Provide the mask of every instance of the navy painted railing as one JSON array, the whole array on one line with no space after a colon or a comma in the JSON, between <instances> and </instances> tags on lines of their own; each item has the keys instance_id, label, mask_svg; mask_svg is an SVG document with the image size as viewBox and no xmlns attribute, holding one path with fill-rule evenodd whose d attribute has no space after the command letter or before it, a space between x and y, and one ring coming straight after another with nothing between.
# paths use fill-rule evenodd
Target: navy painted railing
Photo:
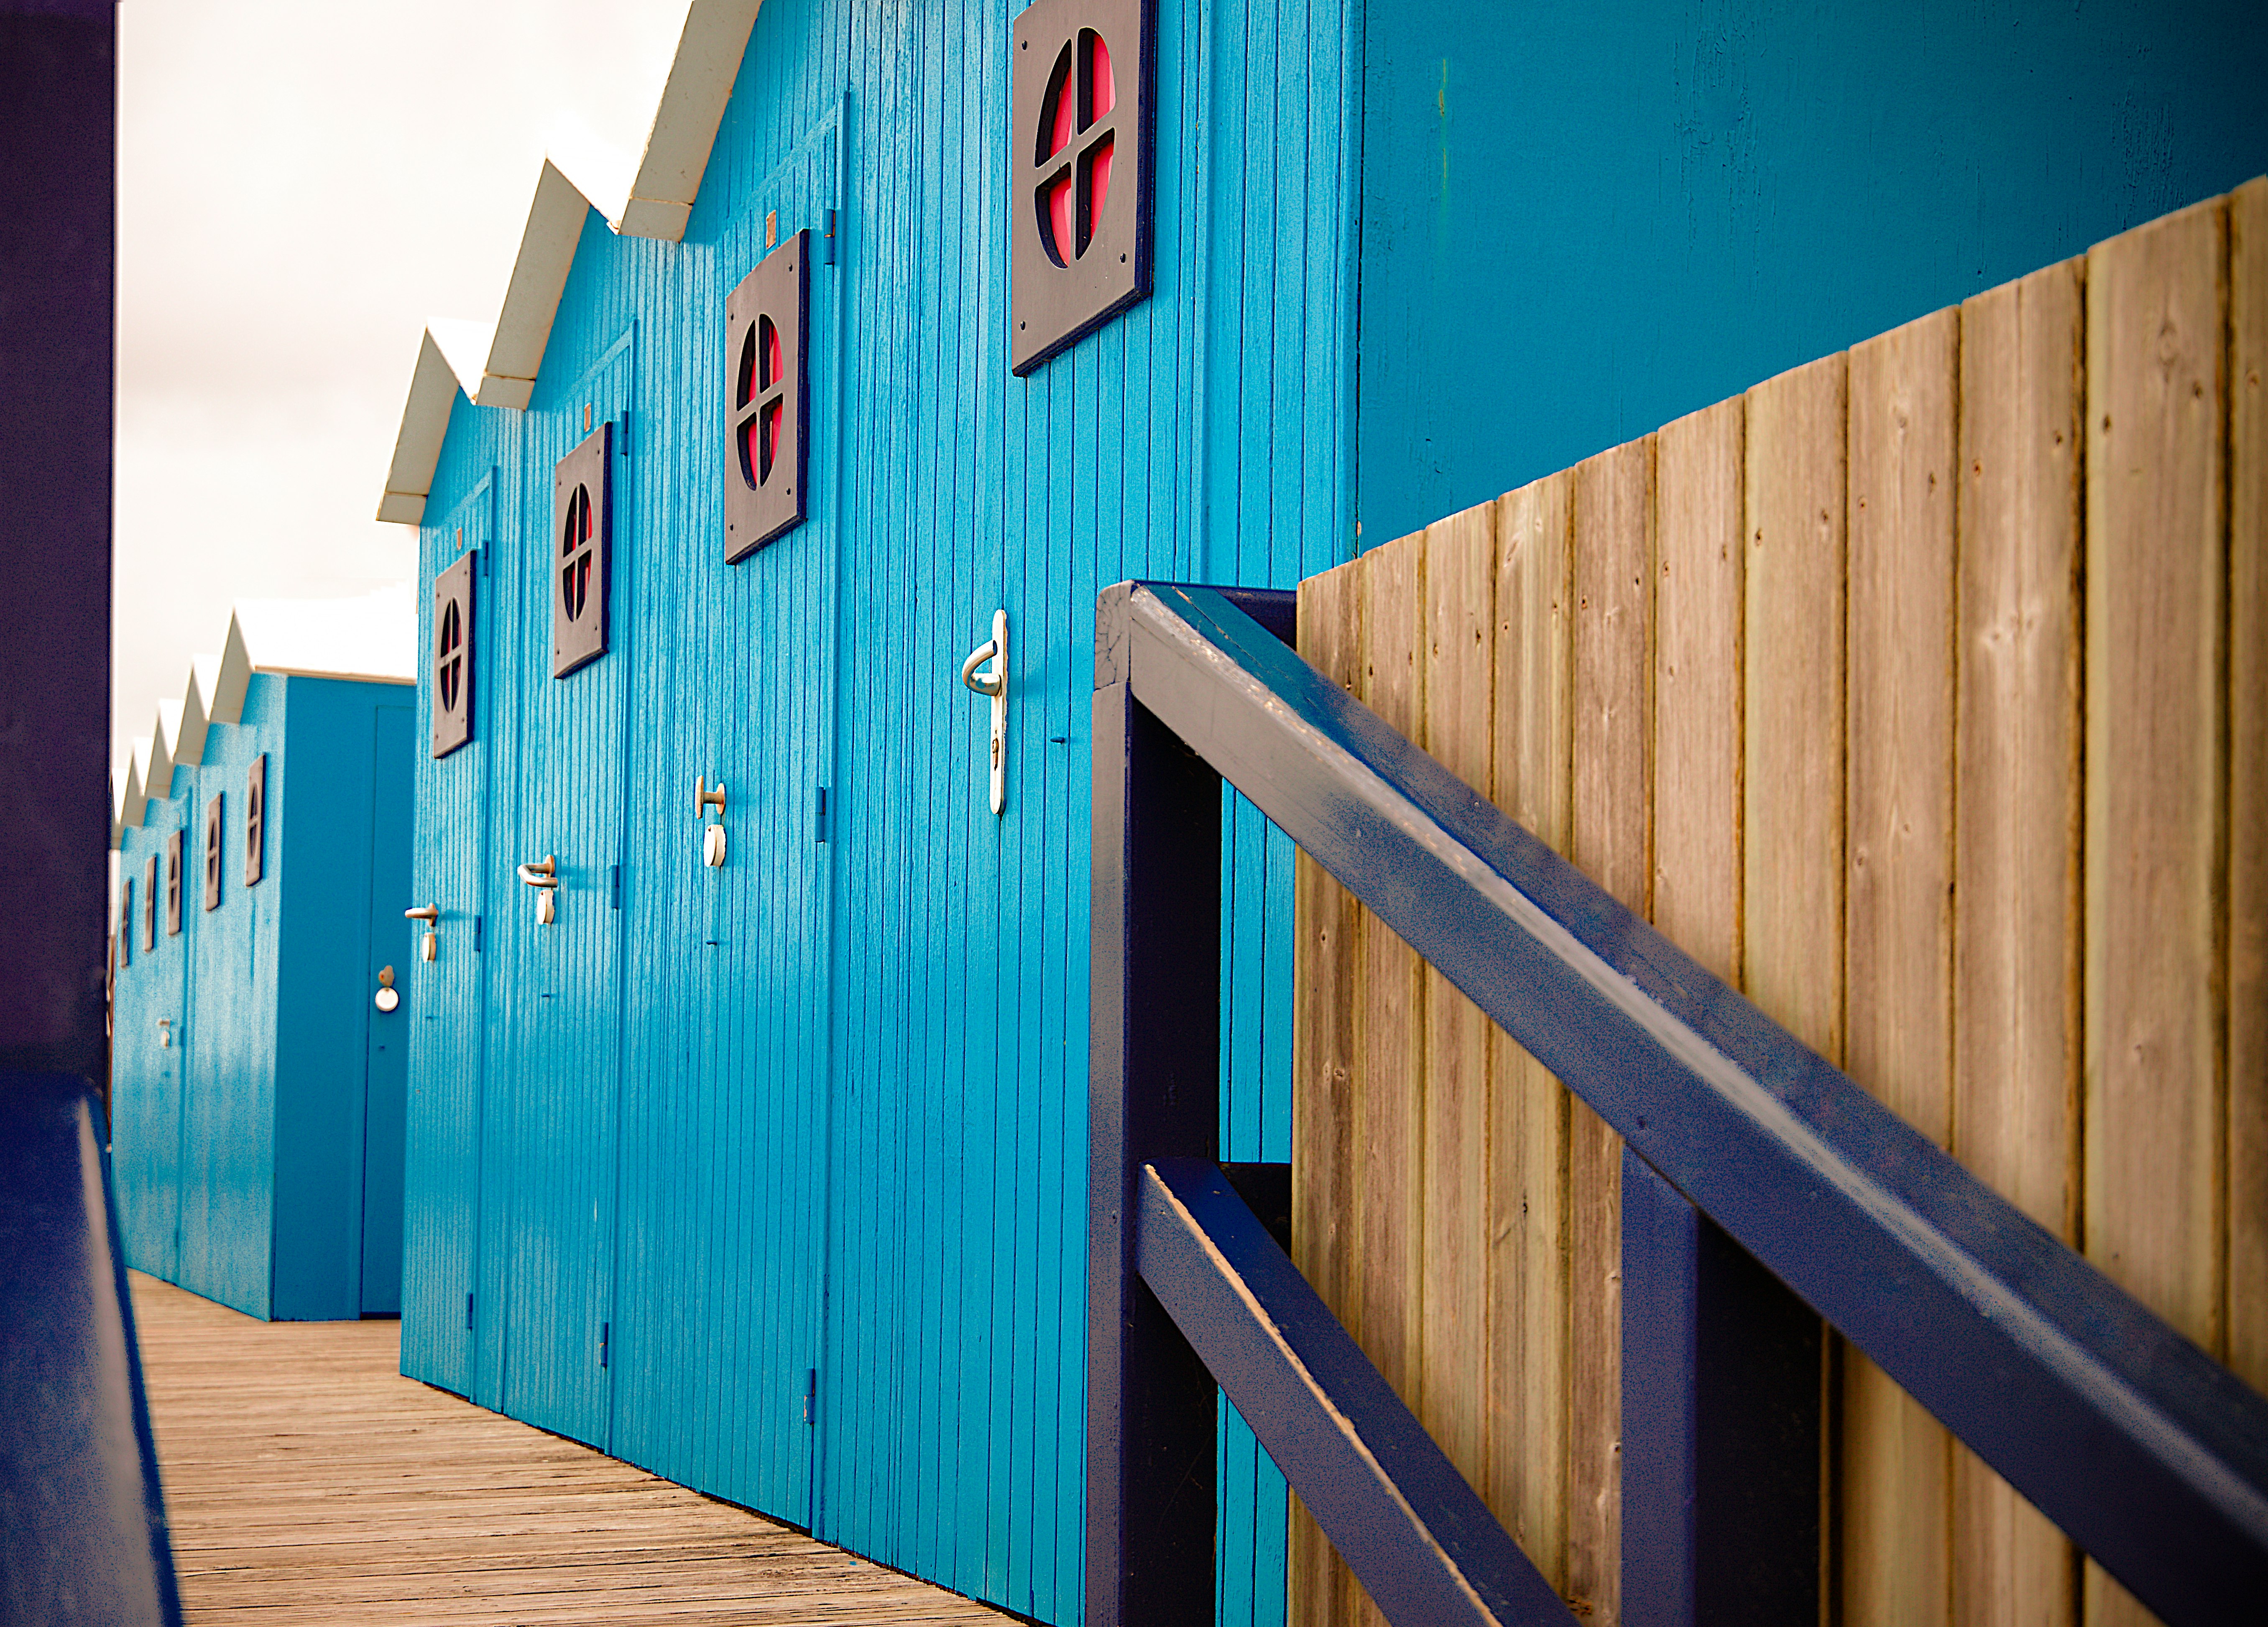
<instances>
[{"instance_id":1,"label":"navy painted railing","mask_svg":"<svg viewBox=\"0 0 2268 1627\"><path fill-rule=\"evenodd\" d=\"M101 1145L99 1102L88 1085L67 1076L0 1072L0 1622L107 1623L125 1627L174 1627L180 1615L131 1315Z\"/></svg>"},{"instance_id":2,"label":"navy painted railing","mask_svg":"<svg viewBox=\"0 0 2268 1627\"><path fill-rule=\"evenodd\" d=\"M1218 1163L1219 785L1229 781L1624 1137L1624 1618L1634 1623L1817 1619L1820 1317L1840 1330L2153 1609L2175 1626L2243 1619L2268 1595L2268 1403L1295 654L1292 594L1124 583L1100 597L1094 714L1087 1602L1090 1627L1211 1619L1215 1384L1227 1394L1377 1604L1396 1623L1568 1623L1572 1616L1329 1313L1246 1198L1260 1180Z\"/></svg>"}]
</instances>

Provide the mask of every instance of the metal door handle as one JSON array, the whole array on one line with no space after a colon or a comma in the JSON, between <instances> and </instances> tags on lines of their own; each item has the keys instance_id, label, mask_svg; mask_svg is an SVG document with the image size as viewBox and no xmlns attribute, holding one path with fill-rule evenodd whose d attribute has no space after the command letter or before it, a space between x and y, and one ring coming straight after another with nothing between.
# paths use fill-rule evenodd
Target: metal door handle
<instances>
[{"instance_id":1,"label":"metal door handle","mask_svg":"<svg viewBox=\"0 0 2268 1627\"><path fill-rule=\"evenodd\" d=\"M518 878L523 884L538 890L537 923L547 927L555 922L556 915L555 893L559 884L554 856L547 855L540 864L522 864L517 866Z\"/></svg>"},{"instance_id":2,"label":"metal door handle","mask_svg":"<svg viewBox=\"0 0 2268 1627\"><path fill-rule=\"evenodd\" d=\"M994 612L991 638L971 652L961 666L961 679L967 688L990 698L990 806L997 816L1005 809L1005 739L1008 702L1009 675L1007 615L1004 607ZM977 670L988 659L993 664L989 673Z\"/></svg>"},{"instance_id":3,"label":"metal door handle","mask_svg":"<svg viewBox=\"0 0 2268 1627\"><path fill-rule=\"evenodd\" d=\"M422 906L408 909L403 912L405 918L430 922L437 922L439 912L436 906Z\"/></svg>"},{"instance_id":4,"label":"metal door handle","mask_svg":"<svg viewBox=\"0 0 2268 1627\"><path fill-rule=\"evenodd\" d=\"M427 905L408 909L404 911L405 918L426 923L427 928L420 940L420 955L423 961L431 962L436 961L438 947L438 922L439 912L437 906Z\"/></svg>"}]
</instances>

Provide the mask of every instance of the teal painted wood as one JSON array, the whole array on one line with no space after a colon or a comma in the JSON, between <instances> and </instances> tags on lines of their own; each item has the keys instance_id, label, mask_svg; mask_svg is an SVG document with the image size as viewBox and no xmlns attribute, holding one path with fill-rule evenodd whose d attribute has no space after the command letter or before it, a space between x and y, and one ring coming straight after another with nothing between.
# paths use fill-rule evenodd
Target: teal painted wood
<instances>
[{"instance_id":1,"label":"teal painted wood","mask_svg":"<svg viewBox=\"0 0 2268 1627\"><path fill-rule=\"evenodd\" d=\"M170 939L164 931L163 873L167 832L179 828L182 811L170 799L153 808L142 827L126 828L120 854L121 875L135 887L130 957L117 975L113 1021L112 1149L114 1183L127 1261L131 1267L172 1280L179 1276L182 1111L181 1075L186 955L180 939ZM153 858L158 865L158 927L153 946L144 948L141 917L152 891L147 872Z\"/></svg>"},{"instance_id":2,"label":"teal painted wood","mask_svg":"<svg viewBox=\"0 0 2268 1627\"><path fill-rule=\"evenodd\" d=\"M210 728L202 764L180 774L195 780L194 808L188 810L191 852L201 856L203 806L218 795L224 811L220 907L206 912L200 885L185 888L182 939L191 994L190 1078L180 1124L180 1254L178 1283L206 1296L263 1319L276 1314L271 1267L278 932L286 884L275 865L276 826L271 818L267 837L270 863L261 884L243 885L245 784L250 762L269 750L269 806L282 788L288 755L281 749L290 679L257 674L248 681L239 724ZM324 1314L324 1307L294 1307L284 1314Z\"/></svg>"},{"instance_id":3,"label":"teal painted wood","mask_svg":"<svg viewBox=\"0 0 2268 1627\"><path fill-rule=\"evenodd\" d=\"M1612 8L1556 0L1505 7L1464 4L1367 7L1361 120L1363 259L1360 515L1366 541L1381 541L1630 439L1781 372L1979 292L2260 173L2268 148L2268 36L2257 7L2209 0L1822 7L1785 0L1739 6L1670 0Z\"/></svg>"},{"instance_id":4,"label":"teal painted wood","mask_svg":"<svg viewBox=\"0 0 2268 1627\"><path fill-rule=\"evenodd\" d=\"M731 568L720 567L722 456L711 396L687 393L680 372L640 389L622 490L650 535L682 533L683 543L644 556L638 578L642 617L634 662L626 905L632 989L626 1012L619 1281L615 1324L615 1450L631 1461L807 1525L813 1430L804 1424L805 1375L819 1365L825 1190L828 846L816 841L816 791L826 781L833 716L832 634L839 510L821 503L804 526ZM825 490L836 464L840 297L824 254L825 211L839 200L840 104L828 107L741 202L685 301L671 307L672 355L699 358L691 374L716 378L725 366L716 313L768 246L812 231L810 469ZM696 777L726 786L727 863L706 866L692 791Z\"/></svg>"},{"instance_id":5,"label":"teal painted wood","mask_svg":"<svg viewBox=\"0 0 2268 1627\"><path fill-rule=\"evenodd\" d=\"M463 1395L474 1394L482 1213L481 1174L483 1060L486 1042L490 778L496 747L495 581L485 569L497 548L497 483L492 465L481 467L468 494L420 534L421 573L426 583L469 549L475 556L472 635L475 663L473 739L443 760L430 755L431 681L421 684L418 718L410 743L414 806L424 813L415 827L413 902L438 909L434 961L419 955L420 930L405 920L394 926L407 971L401 983L410 1033L405 1131L402 1371ZM419 649L431 650L431 594L420 600Z\"/></svg>"},{"instance_id":6,"label":"teal painted wood","mask_svg":"<svg viewBox=\"0 0 2268 1627\"><path fill-rule=\"evenodd\" d=\"M390 903L397 920L407 880L409 760L401 749L411 694L400 685L254 673L248 681L239 722L209 730L202 764L180 767L146 828L126 832L121 865L134 875L173 828L186 832L181 933L166 934L161 907L157 948L122 968L116 998L113 1163L130 1263L252 1315L279 1320L357 1317L364 1312L365 1263L377 1267L381 1307L398 1266L398 1220L364 1237L366 1169L390 1183L400 1155L384 1142L366 1145L366 1102L374 1060L382 1074L392 1060L372 1048L372 914ZM268 755L265 874L257 886L244 886L246 773L261 754ZM223 807L220 904L202 908L203 812L217 795ZM156 1045L158 1017L171 1019L172 1046Z\"/></svg>"},{"instance_id":7,"label":"teal painted wood","mask_svg":"<svg viewBox=\"0 0 2268 1627\"><path fill-rule=\"evenodd\" d=\"M407 1055L414 1015L398 1005L391 1013L378 1010L374 996L388 972L398 980L408 961L399 950L409 895L412 709L409 704L380 704L374 712L370 775L372 857L364 907L368 924L364 942L363 988L370 994L364 1085L359 1306L363 1315L398 1315L401 1310L406 1120Z\"/></svg>"},{"instance_id":8,"label":"teal painted wood","mask_svg":"<svg viewBox=\"0 0 2268 1627\"><path fill-rule=\"evenodd\" d=\"M495 696L514 716L501 765L501 859L511 866L551 859L556 867L556 923L538 922L538 889L515 886L497 901L500 973L490 994L510 1071L491 1070L487 1113L512 1172L493 1236L501 1263L502 1406L515 1416L605 1449L611 1442L612 1386L601 1348L612 1315L622 962L622 908L624 743L642 526L618 467L613 510L610 652L560 681L551 678L552 467L593 428L631 407L636 329L623 321L600 358L540 384L526 418L524 466L512 491L520 536L540 543L499 549L503 639L514 644L518 689Z\"/></svg>"},{"instance_id":9,"label":"teal painted wood","mask_svg":"<svg viewBox=\"0 0 2268 1627\"><path fill-rule=\"evenodd\" d=\"M526 415L457 404L427 513L424 580L447 561L454 515L492 477L500 520L475 704L480 770L420 769L419 874L487 901L486 1038L473 991L419 1025L413 1064L406 1368L949 1586L1053 1622L1078 1618L1083 1378L1087 718L1094 594L1129 573L1289 584L1344 556L1350 344L1344 11L1162 9L1158 294L1022 382L1005 369L1005 8L943 4L893 14L816 0L773 0L762 12L685 242L664 247L586 228ZM836 264L814 263L812 519L736 568L721 563L723 298L761 252L763 226L820 229L836 209ZM585 375L635 331L630 418L617 485L615 651L563 684L548 676L549 475ZM1263 945L1288 922L1288 861L1247 821L1233 862L1260 866L1232 911L1230 1143L1282 1156L1289 962ZM1248 1438L1225 1446L1223 1620L1280 1620L1283 1498ZM622 865L622 913L604 940L571 939L571 876L558 927L539 930L511 865L571 849ZM985 808L985 704L956 675L1004 607L1015 657L1005 816ZM730 785L728 865L699 865L694 775ZM1224 129L1257 74L1271 80L1269 139L1232 146ZM489 775L486 857L436 824L472 804L472 775ZM574 979L589 993L571 1035L539 995ZM475 1262L425 1204L478 1218ZM475 1330L444 1331L462 1307L464 1274L477 1273ZM601 1304L613 1333L602 1378L587 1326ZM829 788L829 841L814 840L819 786ZM816 1425L805 1424L803 1376L816 1370Z\"/></svg>"}]
</instances>

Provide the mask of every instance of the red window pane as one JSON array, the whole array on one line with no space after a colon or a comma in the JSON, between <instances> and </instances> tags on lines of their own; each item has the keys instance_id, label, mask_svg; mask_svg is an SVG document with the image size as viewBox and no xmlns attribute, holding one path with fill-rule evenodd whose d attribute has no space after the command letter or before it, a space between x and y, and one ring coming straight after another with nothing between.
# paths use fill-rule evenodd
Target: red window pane
<instances>
[{"instance_id":1,"label":"red window pane","mask_svg":"<svg viewBox=\"0 0 2268 1627\"><path fill-rule=\"evenodd\" d=\"M752 487L762 485L767 474L771 474L771 467L764 457L764 412L751 412L747 422L740 425L740 475Z\"/></svg>"},{"instance_id":2,"label":"red window pane","mask_svg":"<svg viewBox=\"0 0 2268 1627\"><path fill-rule=\"evenodd\" d=\"M744 339L739 361L734 398L735 408L746 407L753 398L755 391L756 334L751 329Z\"/></svg>"},{"instance_id":3,"label":"red window pane","mask_svg":"<svg viewBox=\"0 0 2268 1627\"><path fill-rule=\"evenodd\" d=\"M1087 202L1078 239L1079 252L1083 254L1093 237L1094 223L1101 219L1109 188L1115 137L1107 137L1081 159L1087 176Z\"/></svg>"},{"instance_id":4,"label":"red window pane","mask_svg":"<svg viewBox=\"0 0 2268 1627\"><path fill-rule=\"evenodd\" d=\"M1085 123L1090 124L1111 111L1115 106L1115 79L1108 48L1100 35L1087 30L1082 33L1081 40L1089 55L1089 113Z\"/></svg>"},{"instance_id":5,"label":"red window pane","mask_svg":"<svg viewBox=\"0 0 2268 1627\"><path fill-rule=\"evenodd\" d=\"M760 479L768 480L777 452L780 430L783 420L784 402L783 399L771 401L765 408L761 417L762 442Z\"/></svg>"},{"instance_id":6,"label":"red window pane","mask_svg":"<svg viewBox=\"0 0 2268 1627\"><path fill-rule=\"evenodd\" d=\"M1042 114L1043 144L1040 157L1042 162L1064 150L1070 143L1075 129L1079 90L1071 70L1071 51L1067 47L1056 68L1049 89L1049 104Z\"/></svg>"},{"instance_id":7,"label":"red window pane","mask_svg":"<svg viewBox=\"0 0 2268 1627\"><path fill-rule=\"evenodd\" d=\"M1073 217L1074 192L1072 178L1068 173L1047 188L1044 196L1043 238L1047 249L1059 264L1067 264L1074 254Z\"/></svg>"},{"instance_id":8,"label":"red window pane","mask_svg":"<svg viewBox=\"0 0 2268 1627\"><path fill-rule=\"evenodd\" d=\"M768 389L782 377L782 358L780 341L777 328L770 317L762 317L759 321L760 341L759 353L760 360L759 388Z\"/></svg>"}]
</instances>

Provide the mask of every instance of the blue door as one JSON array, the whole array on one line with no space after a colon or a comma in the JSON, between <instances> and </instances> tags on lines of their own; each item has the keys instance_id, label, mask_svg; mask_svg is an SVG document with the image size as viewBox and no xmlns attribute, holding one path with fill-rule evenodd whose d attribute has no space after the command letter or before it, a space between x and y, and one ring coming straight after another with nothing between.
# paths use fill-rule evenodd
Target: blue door
<instances>
[{"instance_id":1,"label":"blue door","mask_svg":"<svg viewBox=\"0 0 2268 1627\"><path fill-rule=\"evenodd\" d=\"M145 856L125 871L135 889L129 960L120 970L114 1048L113 1155L128 1264L168 1281L179 1281L181 1156L183 1130L182 1067L186 1042L185 946L165 933L164 875L166 829L156 821L139 833ZM155 910L154 947L144 948L144 911ZM164 821L179 818L168 806Z\"/></svg>"},{"instance_id":2,"label":"blue door","mask_svg":"<svg viewBox=\"0 0 2268 1627\"><path fill-rule=\"evenodd\" d=\"M812 1376L818 1369L825 1269L828 855L821 796L830 784L836 564L843 520L836 395L843 308L827 225L838 191L840 107L798 137L739 205L715 249L701 313L721 345L726 294L781 247L809 261L807 511L805 522L734 564L723 563L722 482L738 475L721 402L656 400L652 409L696 415L670 438L703 453L674 491L636 477L627 490L639 514L669 515L669 544L642 556L638 593L669 633L638 648L632 783L658 791L631 799L626 909L636 912L637 942L659 946L627 1008L615 1451L636 1463L801 1525L811 1523ZM704 863L708 825L723 826L723 863ZM696 814L695 780L725 796Z\"/></svg>"},{"instance_id":3,"label":"blue door","mask_svg":"<svg viewBox=\"0 0 2268 1627\"><path fill-rule=\"evenodd\" d=\"M438 760L431 755L430 740L412 740L416 807L425 812L408 907L432 907L433 960L422 955L423 926L401 919L375 921L379 942L397 945L406 960L401 1013L410 1032L407 1111L402 1369L408 1373L493 1406L497 1401L493 1366L476 1360L482 1328L495 1321L478 1316L482 1225L482 1109L487 1012L485 968L491 962L484 895L494 880L489 843L489 776L505 703L496 609L495 478L484 475L467 498L421 537L428 580L461 558L471 556L471 606L457 605L459 628L469 619L470 679L460 666L454 681L472 683L473 728L470 740ZM421 607L421 649L433 649L431 602ZM508 875L494 889L518 886Z\"/></svg>"},{"instance_id":4,"label":"blue door","mask_svg":"<svg viewBox=\"0 0 2268 1627\"><path fill-rule=\"evenodd\" d=\"M399 980L409 961L402 953L410 837L409 767L414 711L408 706L379 706L374 712L372 836L365 985L374 998L366 1028L360 1309L364 1315L394 1315L401 1311L407 1071L410 1015L399 1003L389 1012L375 998L384 971L388 988Z\"/></svg>"},{"instance_id":5,"label":"blue door","mask_svg":"<svg viewBox=\"0 0 2268 1627\"><path fill-rule=\"evenodd\" d=\"M563 677L554 677L552 599L574 567L581 540L554 537L552 467L610 422L619 430L631 397L632 335L625 331L597 364L571 384L543 389L526 415L527 475L518 495L520 531L497 566L511 581L498 600L517 652L519 718L498 770L512 782L505 838L494 854L498 958L489 995L501 1032L488 1068L487 1118L504 1150L512 1183L501 1198L496 1268L501 1295L501 1406L515 1417L606 1449L611 1439L610 1352L622 965L624 758L637 531L629 460L614 455L608 651ZM602 612L588 578L574 585L582 615ZM556 885L526 886L523 874Z\"/></svg>"}]
</instances>

